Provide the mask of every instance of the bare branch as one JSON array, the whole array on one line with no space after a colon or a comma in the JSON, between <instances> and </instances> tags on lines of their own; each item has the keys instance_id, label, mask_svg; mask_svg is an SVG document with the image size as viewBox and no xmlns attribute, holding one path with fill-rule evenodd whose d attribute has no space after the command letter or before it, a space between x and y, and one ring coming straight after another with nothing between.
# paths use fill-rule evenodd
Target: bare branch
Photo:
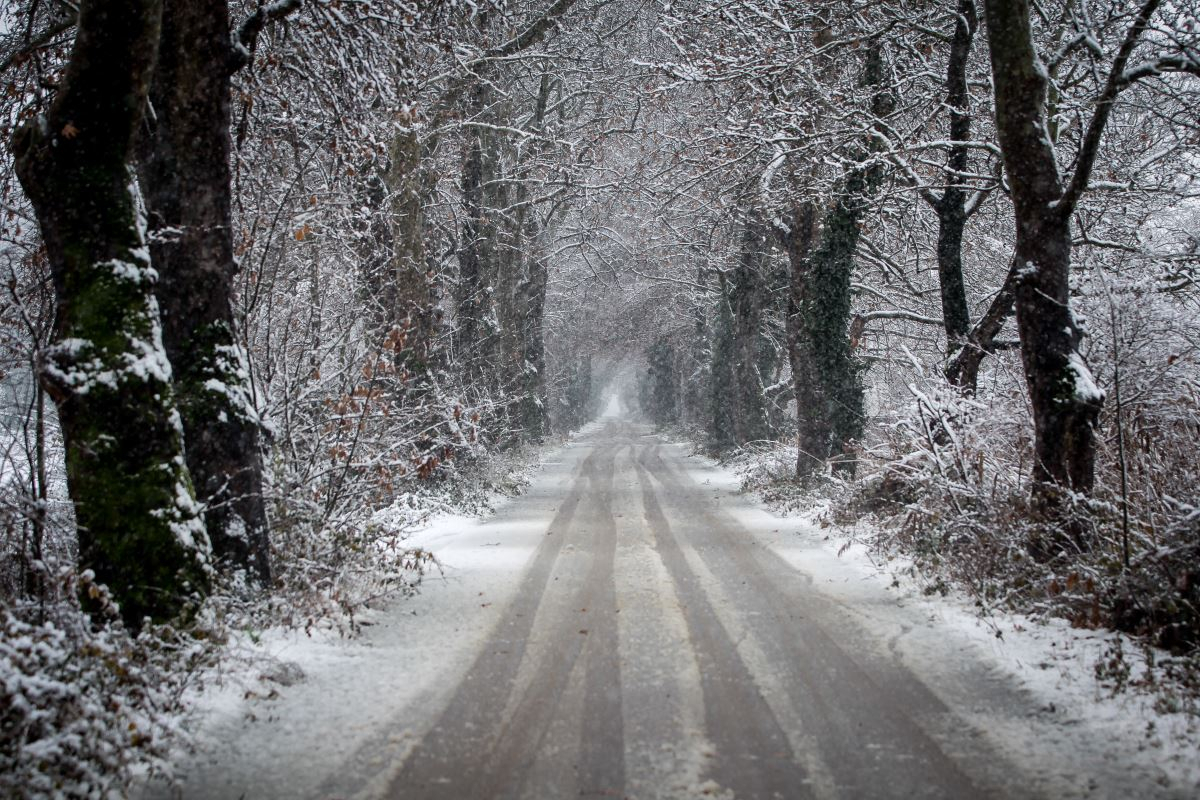
<instances>
[{"instance_id":1,"label":"bare branch","mask_svg":"<svg viewBox=\"0 0 1200 800\"><path fill-rule=\"evenodd\" d=\"M16 48L0 60L0 74L6 72L11 66L51 43L55 38L74 27L77 19L77 13L52 21L48 27L22 46Z\"/></svg>"},{"instance_id":2,"label":"bare branch","mask_svg":"<svg viewBox=\"0 0 1200 800\"><path fill-rule=\"evenodd\" d=\"M1114 103L1120 91L1132 82L1126 79L1126 64L1162 0L1147 0L1132 24L1113 62L1106 85L1096 103L1096 108L1081 144L1073 176L1057 206L1057 211L1065 217L1071 214L1081 195L1086 189L1098 153L1100 142Z\"/></svg>"},{"instance_id":3,"label":"bare branch","mask_svg":"<svg viewBox=\"0 0 1200 800\"><path fill-rule=\"evenodd\" d=\"M302 0L277 0L258 7L242 24L233 39L233 56L231 60L231 70L236 72L250 63L256 48L258 36L268 23L284 18L300 8Z\"/></svg>"}]
</instances>

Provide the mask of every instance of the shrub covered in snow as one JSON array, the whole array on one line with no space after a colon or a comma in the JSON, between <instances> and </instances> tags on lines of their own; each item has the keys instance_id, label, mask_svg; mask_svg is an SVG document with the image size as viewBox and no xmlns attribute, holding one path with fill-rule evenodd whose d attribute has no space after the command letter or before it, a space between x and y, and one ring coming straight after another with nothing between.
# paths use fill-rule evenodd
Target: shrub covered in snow
<instances>
[{"instance_id":1,"label":"shrub covered in snow","mask_svg":"<svg viewBox=\"0 0 1200 800\"><path fill-rule=\"evenodd\" d=\"M68 599L27 607L0 606L0 795L7 797L97 798L119 796L135 768L164 771L170 746L178 741L182 691L190 676L211 651L204 642L163 627L145 629L134 638L117 622L97 624ZM81 579L85 590L103 600L104 588L89 584L86 572ZM69 573L61 578L62 588L74 590L77 580Z\"/></svg>"},{"instance_id":2,"label":"shrub covered in snow","mask_svg":"<svg viewBox=\"0 0 1200 800\"><path fill-rule=\"evenodd\" d=\"M944 348L928 345L915 355L898 339L874 351L878 366L870 371L873 410L860 449L859 470L854 478L825 474L799 485L795 481L795 442L745 445L732 457L747 485L784 510L827 508L826 519L846 526L881 554L896 556L933 593L955 585L969 591L982 608L1063 617L1082 627L1106 626L1137 636L1148 647L1166 648L1148 657L1157 666L1142 683L1171 684L1184 695L1200 698L1200 465L1195 446L1200 429L1200 352L1195 337L1193 302L1144 266L1109 272L1089 271L1077 276L1078 310L1089 319L1086 357L1106 398L1098 429L1094 490L1088 495L1066 493L1062 517L1047 516L1032 504L1033 426L1020 359L1013 350L989 354L976 393L965 393L943 377Z\"/></svg>"},{"instance_id":3,"label":"shrub covered in snow","mask_svg":"<svg viewBox=\"0 0 1200 800\"><path fill-rule=\"evenodd\" d=\"M864 530L874 548L905 555L933 592L951 583L966 587L983 607L1067 617L1077 626L1106 626L1138 635L1147 643L1170 649L1176 684L1200 689L1194 669L1200 658L1200 484L1193 450L1200 410L1194 377L1195 365L1153 364L1149 353L1145 359L1125 358L1124 402L1111 398L1105 409L1095 491L1090 498L1071 496L1069 512L1076 534L1067 536L1061 525L1043 519L1029 501L1032 449L1030 424L1019 380L999 381L984 399L968 398L945 384L938 375L914 373L908 387L913 402L892 420L875 426L863 457L863 472L839 503L842 515L858 516L865 512L882 524Z\"/></svg>"}]
</instances>

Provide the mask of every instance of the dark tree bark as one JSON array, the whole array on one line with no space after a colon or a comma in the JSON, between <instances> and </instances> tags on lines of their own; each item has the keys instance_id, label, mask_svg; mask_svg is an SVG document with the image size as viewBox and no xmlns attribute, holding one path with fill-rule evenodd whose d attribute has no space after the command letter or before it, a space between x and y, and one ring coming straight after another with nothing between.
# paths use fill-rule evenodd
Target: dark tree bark
<instances>
[{"instance_id":1,"label":"dark tree bark","mask_svg":"<svg viewBox=\"0 0 1200 800\"><path fill-rule=\"evenodd\" d=\"M391 272L393 245L393 236L386 168L368 162L359 173L361 177L358 188L363 209L356 220L356 250L359 262L361 299L366 310L370 328L381 341L385 339L395 323L392 317L394 287Z\"/></svg>"},{"instance_id":2,"label":"dark tree bark","mask_svg":"<svg viewBox=\"0 0 1200 800\"><path fill-rule=\"evenodd\" d=\"M967 64L978 22L974 0L959 0L957 18L948 60L946 82L946 103L950 110L950 138L953 143L947 163L947 185L941 197L931 199L939 221L937 254L944 326L947 337L947 353L951 356L964 345L971 324L962 270L962 247L964 230L969 217L964 174L968 166L968 149L966 143L970 138L971 124L967 78Z\"/></svg>"},{"instance_id":3,"label":"dark tree bark","mask_svg":"<svg viewBox=\"0 0 1200 800\"><path fill-rule=\"evenodd\" d=\"M709 406L709 426L712 448L719 452L728 450L737 444L736 415L738 384L734 364L736 356L734 345L734 318L731 307L729 284L724 274L718 274L718 284L720 288L717 313L713 328Z\"/></svg>"},{"instance_id":4,"label":"dark tree bark","mask_svg":"<svg viewBox=\"0 0 1200 800\"><path fill-rule=\"evenodd\" d=\"M140 167L154 238L150 253L161 280L156 290L163 319L163 341L174 369L174 381L183 421L188 466L205 509L206 525L217 559L228 568L245 570L264 587L270 583L268 524L264 505L260 424L252 397L245 357L236 335L233 283L238 269L232 246L230 148L230 78L246 56L232 45L227 3L222 0L165 0L159 60L149 93L154 114Z\"/></svg>"},{"instance_id":5,"label":"dark tree bark","mask_svg":"<svg viewBox=\"0 0 1200 800\"><path fill-rule=\"evenodd\" d=\"M440 350L436 340L442 329L443 317L437 294L436 273L428 261L425 245L426 225L425 209L436 179L429 170L427 160L437 143L422 144L416 127L400 133L393 139L387 180L393 224L391 233L393 246L387 295L391 305L387 312L393 325L403 332L403 365L414 390L421 391L428 375L442 366L445 354Z\"/></svg>"},{"instance_id":6,"label":"dark tree bark","mask_svg":"<svg viewBox=\"0 0 1200 800\"><path fill-rule=\"evenodd\" d=\"M592 371L590 355L582 356L575 354L567 361L566 374L566 386L562 405L555 419L555 426L560 432L565 433L580 427L589 421L592 411L591 407L592 389L591 379Z\"/></svg>"},{"instance_id":7,"label":"dark tree bark","mask_svg":"<svg viewBox=\"0 0 1200 800\"><path fill-rule=\"evenodd\" d=\"M860 364L854 356L849 334L851 299L850 284L854 266L854 256L860 233L859 223L865 208L868 183L862 170L849 174L832 207L825 215L819 242L800 271L806 278L806 287L799 293L798 316L808 385L803 390L805 406L800 412L804 418L799 427L803 435L801 464L807 467L833 458L835 469L852 472L856 461L848 448L849 443L861 436L864 423L863 393Z\"/></svg>"},{"instance_id":8,"label":"dark tree bark","mask_svg":"<svg viewBox=\"0 0 1200 800\"><path fill-rule=\"evenodd\" d=\"M1011 265L1004 281L985 313L969 331L962 346L952 355L945 369L946 376L950 383L972 395L976 392L980 365L985 357L999 349L997 338L1007 320L1013 312L1017 274L1017 266L1015 260Z\"/></svg>"},{"instance_id":9,"label":"dark tree bark","mask_svg":"<svg viewBox=\"0 0 1200 800\"><path fill-rule=\"evenodd\" d=\"M519 439L524 427L522 401L525 373L524 348L522 338L521 286L526 262L523 200L525 195L517 149L508 137L494 137L496 171L489 190L485 192L487 207L495 233L489 279L497 328L497 355L493 363L492 375L499 393L513 398L505 410L510 416L510 427ZM513 118L511 103L504 102L496 111L496 120L509 125Z\"/></svg>"},{"instance_id":10,"label":"dark tree bark","mask_svg":"<svg viewBox=\"0 0 1200 800\"><path fill-rule=\"evenodd\" d=\"M1046 106L1048 79L1034 48L1028 0L986 0L986 14L996 100L997 131L1012 191L1017 230L1014 297L1022 357L1035 425L1034 499L1051 514L1061 507L1065 491L1089 493L1093 486L1096 426L1104 395L1097 389L1078 347L1084 333L1070 310L1069 279L1071 260L1070 217L1080 196L1086 187L1104 126L1125 76L1125 65L1159 0L1151 0L1143 7L1114 62L1109 80L1084 137L1070 183L1063 181L1049 132Z\"/></svg>"},{"instance_id":11,"label":"dark tree bark","mask_svg":"<svg viewBox=\"0 0 1200 800\"><path fill-rule=\"evenodd\" d=\"M926 187L920 187L919 195L934 211L938 220L937 258L943 325L947 340L945 374L948 381L970 394L975 393L978 371L983 357L995 349L995 338L1012 308L1011 284L1006 283L996 301L976 326L972 328L962 267L962 247L967 222L980 206L985 193L977 192L969 199L965 172L969 166L969 142L972 122L968 81L968 63L978 27L976 0L958 0L948 56L945 81L946 105L950 109L949 152L945 168L946 186L940 195ZM909 175L910 182L920 184L915 175Z\"/></svg>"},{"instance_id":12,"label":"dark tree bark","mask_svg":"<svg viewBox=\"0 0 1200 800\"><path fill-rule=\"evenodd\" d=\"M468 380L482 390L494 388L496 377L490 374L495 369L493 347L497 337L494 322L494 307L491 289L494 273L496 226L487 202L495 193L485 188L493 185L497 173L494 134L481 127L470 130L465 138L464 168L461 181L464 217L460 235L461 241L458 253L459 275L454 291L457 310L454 337L456 355L465 366ZM480 82L471 98L473 117L485 113L489 99L488 84Z\"/></svg>"},{"instance_id":13,"label":"dark tree bark","mask_svg":"<svg viewBox=\"0 0 1200 800\"><path fill-rule=\"evenodd\" d=\"M514 200L516 210L513 225L515 233L510 264L518 273L513 296L513 314L506 315L513 330L517 356L512 359L517 369L516 379L520 398L517 411L519 425L528 440L539 440L547 433L548 421L545 405L545 353L543 324L548 276L547 263L538 246L539 220L531 204L529 186L533 168L541 154L541 148L535 144L528 153L524 164L519 165ZM543 128L552 86L551 75L547 72L542 74L532 119L532 128L540 132Z\"/></svg>"},{"instance_id":14,"label":"dark tree bark","mask_svg":"<svg viewBox=\"0 0 1200 800\"><path fill-rule=\"evenodd\" d=\"M110 587L128 624L137 627L145 617L165 620L186 611L196 593L206 589L209 546L184 460L183 436L171 381L171 367L163 350L153 271L136 207L131 165L133 136L141 123L158 43L162 9L160 0L87 0L81 5L75 44L60 90L46 115L17 131L13 146L19 178L36 210L51 265L59 312L53 340L39 377L57 405L65 443L68 486L76 508L80 542L80 565Z\"/></svg>"},{"instance_id":15,"label":"dark tree bark","mask_svg":"<svg viewBox=\"0 0 1200 800\"><path fill-rule=\"evenodd\" d=\"M829 427L827 418L820 413L824 401L817 375L814 348L805 328L805 320L802 310L808 307L811 281L810 257L818 235L814 203L806 202L791 212L786 242L789 264L790 287L787 320L788 351L797 406L798 444L797 475L801 480L808 480L821 469L828 455Z\"/></svg>"},{"instance_id":16,"label":"dark tree bark","mask_svg":"<svg viewBox=\"0 0 1200 800\"><path fill-rule=\"evenodd\" d=\"M732 343L733 353L734 405L732 418L734 439L738 444L765 439L769 435L760 369L760 349L767 287L765 277L767 239L765 225L753 216L743 224L742 249L737 266L732 275L729 301L733 317Z\"/></svg>"},{"instance_id":17,"label":"dark tree bark","mask_svg":"<svg viewBox=\"0 0 1200 800\"><path fill-rule=\"evenodd\" d=\"M678 387L679 383L676 365L676 353L669 337L662 336L646 349L645 354L647 365L645 396L642 402L642 409L656 426L668 426L678 422Z\"/></svg>"},{"instance_id":18,"label":"dark tree bark","mask_svg":"<svg viewBox=\"0 0 1200 800\"><path fill-rule=\"evenodd\" d=\"M533 247L531 230L527 230L526 236L531 252L525 257L520 281L517 287L517 306L519 310L520 366L518 420L526 438L531 441L541 440L548 431L548 420L545 404L546 393L545 380L545 349L543 325L548 273L546 261Z\"/></svg>"},{"instance_id":19,"label":"dark tree bark","mask_svg":"<svg viewBox=\"0 0 1200 800\"><path fill-rule=\"evenodd\" d=\"M709 328L708 319L711 306L704 294L699 294L694 302L692 310L692 334L689 347L683 354L681 409L684 423L695 428L703 428L707 422L705 393L710 376ZM702 292L707 282L707 271L701 262L697 267L696 285Z\"/></svg>"},{"instance_id":20,"label":"dark tree bark","mask_svg":"<svg viewBox=\"0 0 1200 800\"><path fill-rule=\"evenodd\" d=\"M465 364L470 381L483 390L512 394L517 399L508 409L522 438L539 440L547 430L544 377L545 363L542 323L548 272L537 246L540 224L531 204L528 182L541 152L536 143L520 153L488 125L509 123L511 115L506 103L494 103L488 84L479 84L472 98L472 126L466 135L462 184L464 217L459 255L459 279L455 288L457 307L455 338L456 351ZM541 129L553 83L548 72L542 78L529 125L535 130Z\"/></svg>"},{"instance_id":21,"label":"dark tree bark","mask_svg":"<svg viewBox=\"0 0 1200 800\"><path fill-rule=\"evenodd\" d=\"M978 18L975 0L959 0L947 66L946 84L946 103L950 110L950 139L952 143L947 164L947 187L940 196L924 193L925 198L935 210L939 223L937 251L941 299L947 343L947 360L945 375L950 382L971 395L976 392L979 368L984 357L996 350L996 338L1011 313L1014 300L1014 283L1012 269L983 317L972 328L962 269L962 244L966 224L978 205L969 208L963 174L969 166L967 142L971 132L967 66L978 25Z\"/></svg>"},{"instance_id":22,"label":"dark tree bark","mask_svg":"<svg viewBox=\"0 0 1200 800\"><path fill-rule=\"evenodd\" d=\"M518 348L514 360L517 371L517 388L519 393L517 420L525 438L530 441L540 441L548 431L548 420L545 405L545 351L543 327L548 271L545 259L540 256L534 244L534 230L528 227L524 236L526 252L521 259L521 275L516 287L515 301Z\"/></svg>"},{"instance_id":23,"label":"dark tree bark","mask_svg":"<svg viewBox=\"0 0 1200 800\"><path fill-rule=\"evenodd\" d=\"M879 165L861 165L848 170L838 186L818 232L816 228L817 211L810 201L794 209L786 239L790 269L788 342L797 404L799 452L796 475L803 481L811 477L830 459L835 470L853 472L857 463L850 444L861 435L865 421L861 366L854 354L849 329L852 298L850 288L861 219L882 178ZM885 60L878 46L868 52L860 86L872 90L871 112L881 125L892 112L896 102L884 85ZM856 155L860 163L867 160L874 140L864 144Z\"/></svg>"},{"instance_id":24,"label":"dark tree bark","mask_svg":"<svg viewBox=\"0 0 1200 800\"><path fill-rule=\"evenodd\" d=\"M422 142L416 128L401 132L393 141L385 183L392 198L391 210L395 225L391 234L393 259L385 293L391 297L392 314L404 332L411 372L418 376L442 366L445 356L434 342L442 329L443 320L433 271L424 256L425 208L437 179L426 163L438 146L439 133ZM515 35L483 53L479 60L469 63L465 75L452 83L436 104L426 129L438 130L443 123L460 114L463 96L476 88L479 97L487 97L486 83L490 72L507 59L541 42L555 27L559 19L571 9L576 0L557 0ZM456 292L455 301L470 294L477 305L487 305L487 299L477 291L488 284L479 271L487 268L487 259L482 253L477 261L467 252L470 285ZM482 143L493 136L480 140L479 164L483 172L465 179L464 193L473 192L467 203L469 217L473 202L475 210L486 206L479 193L489 184L485 177L488 155ZM486 332L476 329L473 340L470 332L456 337L455 345L459 352L471 352L472 344L486 339ZM467 248L488 246L485 230L474 228ZM491 320L485 308L471 308L471 320ZM474 169L472 147L469 143L464 162L464 174ZM486 222L476 213L472 224L477 226ZM487 29L487 22L480 19L480 28Z\"/></svg>"}]
</instances>

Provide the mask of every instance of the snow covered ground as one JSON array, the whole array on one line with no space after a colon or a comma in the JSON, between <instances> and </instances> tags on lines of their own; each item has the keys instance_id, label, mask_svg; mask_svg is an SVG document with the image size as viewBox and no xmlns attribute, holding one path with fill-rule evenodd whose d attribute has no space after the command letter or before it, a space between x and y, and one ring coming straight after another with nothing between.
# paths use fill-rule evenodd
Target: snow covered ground
<instances>
[{"instance_id":1,"label":"snow covered ground","mask_svg":"<svg viewBox=\"0 0 1200 800\"><path fill-rule=\"evenodd\" d=\"M145 797L248 797L374 796L381 788L356 780L364 772L378 772L381 765L403 760L452 693L516 590L521 573L544 536L560 492L568 485L586 449L570 443L545 453L534 481L515 511L513 500L498 500L495 514L485 519L442 515L407 541L410 546L430 549L441 563L441 573L427 575L418 596L399 600L362 618L367 632L353 640L326 632L274 631L240 645L258 651L260 666L228 676L224 686L198 697L194 724L197 754L181 758L177 776L187 780L174 790L157 784L144 788ZM585 437L598 426L594 423L575 435Z\"/></svg>"},{"instance_id":2,"label":"snow covered ground","mask_svg":"<svg viewBox=\"0 0 1200 800\"><path fill-rule=\"evenodd\" d=\"M546 454L526 495L504 503L488 519L438 518L410 541L436 553L444 573L428 577L419 595L370 614L366 632L356 640L273 632L245 646L259 653L258 665L199 698L195 719L198 753L179 759L179 787L143 786L143 797L385 797L397 771L448 703L516 594L522 578L604 421L600 421ZM861 629L881 643L994 748L1032 774L1045 795L1089 797L1124 797L1134 786L1140 796L1200 797L1200 737L1188 717L1156 714L1149 699L1135 695L1111 696L1095 679L1094 666L1110 636L1012 619L981 622L962 599L923 596L914 586L894 586L858 546L843 549L837 533L805 519L776 517L739 491L739 477L677 444L662 447L688 464L689 477L706 488L722 510L811 581ZM1016 686L1031 714L998 713L997 704L1008 703Z\"/></svg>"}]
</instances>

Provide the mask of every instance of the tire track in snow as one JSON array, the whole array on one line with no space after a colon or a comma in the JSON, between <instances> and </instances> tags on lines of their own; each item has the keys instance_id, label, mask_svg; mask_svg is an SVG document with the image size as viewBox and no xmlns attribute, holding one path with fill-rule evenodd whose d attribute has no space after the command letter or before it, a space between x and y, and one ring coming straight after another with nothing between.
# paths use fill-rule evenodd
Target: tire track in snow
<instances>
[{"instance_id":1,"label":"tire track in snow","mask_svg":"<svg viewBox=\"0 0 1200 800\"><path fill-rule=\"evenodd\" d=\"M992 796L994 788L968 777L940 743L933 740L918 721L948 717L951 711L901 665L872 663L866 648L852 656L826 628L840 631L849 643L854 643L854 632L833 606L813 591L803 576L766 548L711 502L702 488L664 459L656 445L641 452L638 464L658 482L672 518L681 529L679 537L689 543L736 604L739 615L775 667L775 679L779 681L806 722L808 738L819 745L822 760L833 774L838 794L848 796L956 798Z\"/></svg>"},{"instance_id":2,"label":"tire track in snow","mask_svg":"<svg viewBox=\"0 0 1200 800\"><path fill-rule=\"evenodd\" d=\"M707 736L715 747L706 774L716 784L708 790L715 793L725 790L741 798L804 798L813 796L806 770L796 761L787 737L724 627L720 623L695 573L690 569L679 542L662 509L646 468L639 458L637 467L642 489L645 517L655 539L655 548L666 567L679 598L700 669Z\"/></svg>"},{"instance_id":3,"label":"tire track in snow","mask_svg":"<svg viewBox=\"0 0 1200 800\"><path fill-rule=\"evenodd\" d=\"M674 588L671 577L654 546L654 536L645 523L640 481L631 452L617 476L627 488L622 525L618 528L618 547L615 566L621 658L628 796L641 799L692 800L701 795L706 754L714 751L704 729L704 708L700 669L682 610L683 603Z\"/></svg>"},{"instance_id":4,"label":"tire track in snow","mask_svg":"<svg viewBox=\"0 0 1200 800\"><path fill-rule=\"evenodd\" d=\"M436 723L411 753L389 787L387 797L459 800L476 797L519 797L525 777L533 765L579 657L594 632L581 633L579 608L593 608L598 646L589 649L594 666L589 684L602 680L609 652L616 654L615 591L611 582L616 529L609 504L614 458L623 443L609 439L586 458L568 496L555 518L498 630L488 642ZM543 608L552 574L559 570L566 549L588 553L590 567L566 608ZM619 683L614 702L604 702L609 693L590 688L584 702L590 714L588 741L594 736L621 741ZM588 757L579 778L600 787L624 785L622 747L615 753ZM589 539L578 534L574 523L582 505L602 522ZM528 646L539 629L546 629L546 654L534 665ZM532 675L521 688L522 673L532 670Z\"/></svg>"}]
</instances>

